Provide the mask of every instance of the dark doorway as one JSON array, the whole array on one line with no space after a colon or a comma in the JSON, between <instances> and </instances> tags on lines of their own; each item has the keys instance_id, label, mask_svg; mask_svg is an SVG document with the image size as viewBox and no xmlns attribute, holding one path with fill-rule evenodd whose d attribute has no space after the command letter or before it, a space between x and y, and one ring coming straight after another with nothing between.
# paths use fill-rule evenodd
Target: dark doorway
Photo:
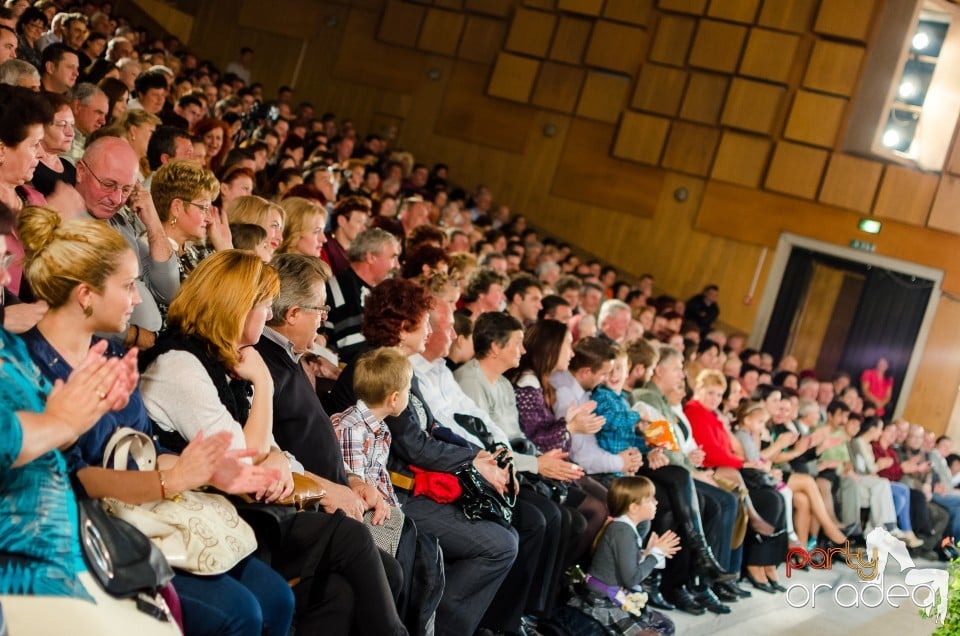
<instances>
[{"instance_id":1,"label":"dark doorway","mask_svg":"<svg viewBox=\"0 0 960 636\"><path fill-rule=\"evenodd\" d=\"M832 377L839 369L849 372L853 383L859 386L859 377L864 370L873 367L880 356L888 360L895 386L889 414L897 401L935 281L794 246L791 250L763 342L763 349L778 359L788 354L797 356L801 369L813 368L820 379Z\"/></svg>"}]
</instances>

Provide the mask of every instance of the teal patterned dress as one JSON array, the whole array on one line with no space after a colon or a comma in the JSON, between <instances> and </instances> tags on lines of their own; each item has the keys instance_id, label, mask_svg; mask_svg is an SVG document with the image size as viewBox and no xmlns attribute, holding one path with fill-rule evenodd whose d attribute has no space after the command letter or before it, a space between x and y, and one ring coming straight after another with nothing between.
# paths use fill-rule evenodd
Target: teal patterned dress
<instances>
[{"instance_id":1,"label":"teal patterned dress","mask_svg":"<svg viewBox=\"0 0 960 636\"><path fill-rule=\"evenodd\" d=\"M23 441L22 427L15 411L43 412L50 386L33 363L24 344L19 338L0 328L0 594L70 596L92 600L79 582L78 574L86 570L80 550L76 501L63 455L57 450L50 451L23 466L13 467Z\"/></svg>"}]
</instances>

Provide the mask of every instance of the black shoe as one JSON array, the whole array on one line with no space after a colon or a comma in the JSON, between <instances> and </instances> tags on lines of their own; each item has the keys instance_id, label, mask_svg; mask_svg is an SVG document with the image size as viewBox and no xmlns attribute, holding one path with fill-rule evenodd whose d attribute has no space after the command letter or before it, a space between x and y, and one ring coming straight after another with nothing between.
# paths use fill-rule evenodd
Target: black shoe
<instances>
[{"instance_id":1,"label":"black shoe","mask_svg":"<svg viewBox=\"0 0 960 636\"><path fill-rule=\"evenodd\" d=\"M851 538L863 535L863 531L859 523L855 522L841 528L841 531L846 537Z\"/></svg>"},{"instance_id":2,"label":"black shoe","mask_svg":"<svg viewBox=\"0 0 960 636\"><path fill-rule=\"evenodd\" d=\"M695 590L692 595L700 605L709 611L716 614L728 614L733 610L721 602L709 587L705 587L701 590Z\"/></svg>"},{"instance_id":3,"label":"black shoe","mask_svg":"<svg viewBox=\"0 0 960 636\"><path fill-rule=\"evenodd\" d=\"M714 594L720 601L725 603L730 602L737 602L740 597L735 593L725 587L725 583L714 583L710 588Z\"/></svg>"},{"instance_id":4,"label":"black shoe","mask_svg":"<svg viewBox=\"0 0 960 636\"><path fill-rule=\"evenodd\" d=\"M776 580L768 580L768 584L774 591L782 593L786 593L788 589L783 586Z\"/></svg>"},{"instance_id":5,"label":"black shoe","mask_svg":"<svg viewBox=\"0 0 960 636\"><path fill-rule=\"evenodd\" d=\"M647 605L648 605L656 609L667 611L672 611L678 609L675 605L666 600L662 594L659 588L645 588L644 589L647 594Z\"/></svg>"},{"instance_id":6,"label":"black shoe","mask_svg":"<svg viewBox=\"0 0 960 636\"><path fill-rule=\"evenodd\" d=\"M753 578L754 577L747 572L744 575L744 579L751 584L754 588L771 594L775 594L776 590L767 582L762 583Z\"/></svg>"},{"instance_id":7,"label":"black shoe","mask_svg":"<svg viewBox=\"0 0 960 636\"><path fill-rule=\"evenodd\" d=\"M705 614L705 609L696 599L684 586L680 586L668 594L670 602L674 604L676 609L692 615L699 616Z\"/></svg>"},{"instance_id":8,"label":"black shoe","mask_svg":"<svg viewBox=\"0 0 960 636\"><path fill-rule=\"evenodd\" d=\"M694 556L693 575L715 582L729 581L736 579L736 574L725 570L716 560L710 548L704 544L694 547Z\"/></svg>"},{"instance_id":9,"label":"black shoe","mask_svg":"<svg viewBox=\"0 0 960 636\"><path fill-rule=\"evenodd\" d=\"M721 586L738 597L741 598L748 598L752 597L752 593L749 591L742 588L734 581L730 581L717 584Z\"/></svg>"}]
</instances>

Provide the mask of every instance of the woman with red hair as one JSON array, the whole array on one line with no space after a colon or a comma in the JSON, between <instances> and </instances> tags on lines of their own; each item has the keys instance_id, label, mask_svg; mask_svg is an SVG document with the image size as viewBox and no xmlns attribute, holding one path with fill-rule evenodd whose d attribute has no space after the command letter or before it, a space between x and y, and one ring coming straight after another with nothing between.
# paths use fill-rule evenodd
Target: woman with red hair
<instances>
[{"instance_id":1,"label":"woman with red hair","mask_svg":"<svg viewBox=\"0 0 960 636\"><path fill-rule=\"evenodd\" d=\"M218 174L223 162L232 147L229 125L224 121L214 118L205 118L197 123L194 129L194 135L202 139L207 150L207 162L205 167Z\"/></svg>"}]
</instances>

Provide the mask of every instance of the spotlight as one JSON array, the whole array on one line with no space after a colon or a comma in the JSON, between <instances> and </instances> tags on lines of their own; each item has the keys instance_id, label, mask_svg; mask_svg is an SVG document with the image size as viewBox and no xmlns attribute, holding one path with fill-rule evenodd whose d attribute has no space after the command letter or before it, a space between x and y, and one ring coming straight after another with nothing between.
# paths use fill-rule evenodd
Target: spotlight
<instances>
[{"instance_id":1,"label":"spotlight","mask_svg":"<svg viewBox=\"0 0 960 636\"><path fill-rule=\"evenodd\" d=\"M925 33L921 31L915 34L912 40L912 47L916 50L921 51L925 49L930 43L930 37Z\"/></svg>"},{"instance_id":2,"label":"spotlight","mask_svg":"<svg viewBox=\"0 0 960 636\"><path fill-rule=\"evenodd\" d=\"M917 86L913 81L909 80L904 80L900 85L898 91L899 96L904 99L908 99L915 96L918 90Z\"/></svg>"},{"instance_id":3,"label":"spotlight","mask_svg":"<svg viewBox=\"0 0 960 636\"><path fill-rule=\"evenodd\" d=\"M888 130L884 132L882 139L882 143L889 148L893 148L899 145L900 141L900 136L898 132L889 128Z\"/></svg>"}]
</instances>

